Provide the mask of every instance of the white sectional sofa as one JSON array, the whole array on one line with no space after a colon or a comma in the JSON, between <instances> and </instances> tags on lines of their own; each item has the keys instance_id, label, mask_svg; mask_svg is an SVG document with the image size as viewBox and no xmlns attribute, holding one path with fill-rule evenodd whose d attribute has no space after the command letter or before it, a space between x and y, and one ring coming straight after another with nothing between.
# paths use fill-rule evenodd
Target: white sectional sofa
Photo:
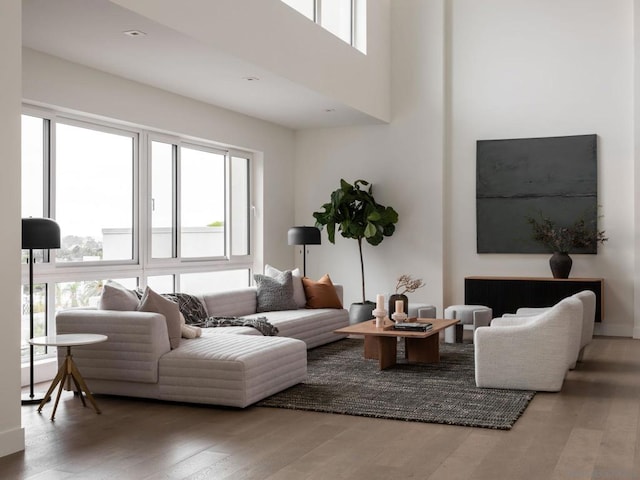
<instances>
[{"instance_id":1,"label":"white sectional sofa","mask_svg":"<svg viewBox=\"0 0 640 480\"><path fill-rule=\"evenodd\" d=\"M136 311L123 311L76 309L61 311L56 316L57 333L99 333L109 336L106 342L84 347L74 347L73 356L92 393L118 395L238 407L245 407L306 379L306 350L344 337L331 332L349 324L348 313L346 309L303 309L256 313L257 303L255 286L242 289L199 296L210 316L234 316L246 318L264 317L279 330L278 336L264 336L252 327L220 327L203 329L202 337L182 340L177 348L170 350L166 320L162 314ZM338 295L342 300L342 286L335 285ZM64 352L59 351L59 359L63 358Z\"/></svg>"}]
</instances>

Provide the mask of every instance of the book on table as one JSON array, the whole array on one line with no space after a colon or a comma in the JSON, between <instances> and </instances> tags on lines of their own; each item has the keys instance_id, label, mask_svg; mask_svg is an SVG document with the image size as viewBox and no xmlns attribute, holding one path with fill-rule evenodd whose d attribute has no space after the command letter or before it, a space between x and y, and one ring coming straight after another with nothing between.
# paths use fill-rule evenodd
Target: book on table
<instances>
[{"instance_id":1,"label":"book on table","mask_svg":"<svg viewBox=\"0 0 640 480\"><path fill-rule=\"evenodd\" d=\"M407 331L413 331L424 332L429 330L433 327L431 323L406 322L399 322L392 326L394 330Z\"/></svg>"}]
</instances>

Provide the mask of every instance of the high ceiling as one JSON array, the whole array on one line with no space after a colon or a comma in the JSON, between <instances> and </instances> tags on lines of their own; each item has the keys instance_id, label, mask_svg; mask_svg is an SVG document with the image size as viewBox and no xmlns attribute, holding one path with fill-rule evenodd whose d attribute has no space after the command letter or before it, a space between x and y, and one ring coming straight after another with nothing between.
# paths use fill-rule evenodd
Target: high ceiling
<instances>
[{"instance_id":1,"label":"high ceiling","mask_svg":"<svg viewBox=\"0 0 640 480\"><path fill-rule=\"evenodd\" d=\"M363 113L257 66L206 46L196 40L106 0L23 0L23 46L77 63L185 96L295 129L370 123L375 120ZM140 36L127 36L123 32L137 29L147 34Z\"/></svg>"}]
</instances>

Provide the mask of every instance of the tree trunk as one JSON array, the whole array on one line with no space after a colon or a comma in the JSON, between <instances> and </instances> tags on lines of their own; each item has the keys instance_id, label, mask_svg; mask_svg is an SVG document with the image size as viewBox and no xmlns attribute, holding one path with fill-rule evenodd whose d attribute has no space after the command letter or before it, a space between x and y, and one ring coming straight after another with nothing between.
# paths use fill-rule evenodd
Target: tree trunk
<instances>
[{"instance_id":1,"label":"tree trunk","mask_svg":"<svg viewBox=\"0 0 640 480\"><path fill-rule=\"evenodd\" d=\"M359 237L357 240L358 242L359 252L361 267L362 292L362 301L363 305L366 301L365 294L365 286L364 267L362 249L362 238Z\"/></svg>"}]
</instances>

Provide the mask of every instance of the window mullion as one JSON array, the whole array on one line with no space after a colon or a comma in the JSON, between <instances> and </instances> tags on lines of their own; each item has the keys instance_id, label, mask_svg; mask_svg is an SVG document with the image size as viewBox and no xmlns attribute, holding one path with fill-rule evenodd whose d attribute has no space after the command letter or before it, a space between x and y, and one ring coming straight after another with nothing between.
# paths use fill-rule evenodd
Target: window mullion
<instances>
[{"instance_id":1,"label":"window mullion","mask_svg":"<svg viewBox=\"0 0 640 480\"><path fill-rule=\"evenodd\" d=\"M171 237L171 257L177 259L180 251L180 148L175 144L172 145L171 162L171 170L172 174L171 181L171 202L173 209L171 216L171 222L173 231Z\"/></svg>"},{"instance_id":2,"label":"window mullion","mask_svg":"<svg viewBox=\"0 0 640 480\"><path fill-rule=\"evenodd\" d=\"M356 8L355 3L359 0L351 0L351 13L350 18L351 22L350 43L351 46L356 47L356 30L355 26L356 22Z\"/></svg>"}]
</instances>

